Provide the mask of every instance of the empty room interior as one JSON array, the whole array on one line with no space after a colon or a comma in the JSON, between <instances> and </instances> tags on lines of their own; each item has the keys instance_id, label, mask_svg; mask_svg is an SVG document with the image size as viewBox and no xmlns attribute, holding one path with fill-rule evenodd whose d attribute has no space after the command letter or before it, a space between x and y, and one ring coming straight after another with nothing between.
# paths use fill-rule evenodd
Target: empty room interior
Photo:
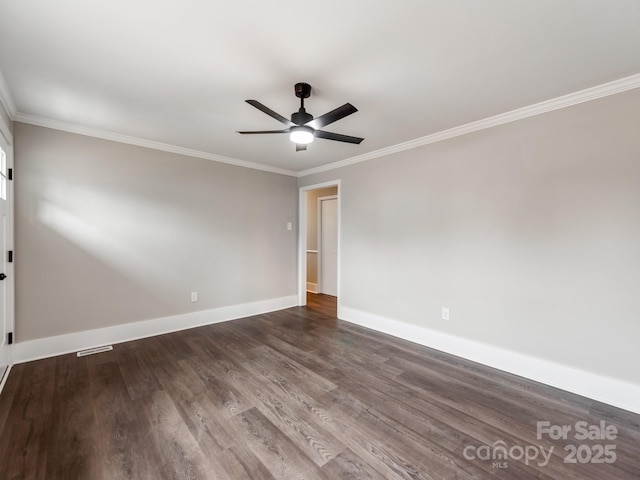
<instances>
[{"instance_id":1,"label":"empty room interior","mask_svg":"<svg viewBox=\"0 0 640 480\"><path fill-rule=\"evenodd\" d=\"M637 0L507 0L299 2L89 1L1 0L0 17L0 479L219 479L223 480L454 479L638 480L640 474L640 4Z\"/></svg>"}]
</instances>

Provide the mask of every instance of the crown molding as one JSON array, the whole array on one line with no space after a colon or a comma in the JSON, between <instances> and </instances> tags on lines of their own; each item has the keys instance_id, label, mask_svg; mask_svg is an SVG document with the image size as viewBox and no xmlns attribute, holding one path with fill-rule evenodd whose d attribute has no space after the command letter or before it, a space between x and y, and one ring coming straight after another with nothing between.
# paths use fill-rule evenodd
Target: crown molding
<instances>
[{"instance_id":1,"label":"crown molding","mask_svg":"<svg viewBox=\"0 0 640 480\"><path fill-rule=\"evenodd\" d=\"M329 164L297 172L297 177L302 177L332 170L354 164L404 151L501 125L534 116L630 90L640 88L640 73L610 82L559 97L490 117L445 130L412 140Z\"/></svg>"},{"instance_id":2,"label":"crown molding","mask_svg":"<svg viewBox=\"0 0 640 480\"><path fill-rule=\"evenodd\" d=\"M13 118L13 121L44 127L96 138L153 149L186 156L204 159L227 164L289 176L297 176L297 172L290 170L274 167L224 156L187 148L140 138L88 127L44 117L17 112Z\"/></svg>"},{"instance_id":3,"label":"crown molding","mask_svg":"<svg viewBox=\"0 0 640 480\"><path fill-rule=\"evenodd\" d=\"M92 128L39 116L17 112L15 104L1 72L0 73L0 101L14 121L20 122L147 148L249 168L288 176L303 177L336 169L442 141L486 129L597 99L635 89L640 87L640 74L634 75L511 111L448 129L405 142L317 167L300 171L289 170L196 150Z\"/></svg>"},{"instance_id":4,"label":"crown molding","mask_svg":"<svg viewBox=\"0 0 640 480\"><path fill-rule=\"evenodd\" d=\"M5 110L8 114L11 119L16 115L17 109L14 101L5 79L1 71L0 72L0 102Z\"/></svg>"}]
</instances>

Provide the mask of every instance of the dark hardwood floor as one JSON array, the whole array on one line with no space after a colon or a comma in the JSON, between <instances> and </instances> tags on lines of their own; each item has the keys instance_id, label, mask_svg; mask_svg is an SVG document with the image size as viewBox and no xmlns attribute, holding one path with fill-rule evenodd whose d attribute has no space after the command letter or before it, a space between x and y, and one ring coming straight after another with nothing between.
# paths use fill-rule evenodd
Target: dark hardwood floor
<instances>
[{"instance_id":1,"label":"dark hardwood floor","mask_svg":"<svg viewBox=\"0 0 640 480\"><path fill-rule=\"evenodd\" d=\"M311 310L314 312L318 312L330 318L337 319L337 298L329 295L321 294L316 294L307 292L307 309Z\"/></svg>"},{"instance_id":2,"label":"dark hardwood floor","mask_svg":"<svg viewBox=\"0 0 640 480\"><path fill-rule=\"evenodd\" d=\"M253 479L534 479L637 480L640 476L640 416L347 323L335 319L335 297L312 296L306 306L117 345L113 351L80 358L69 355L14 366L0 399L0 479L11 479ZM616 439L583 441L575 438L576 421L587 425L616 427ZM573 426L567 439L537 438L537 421ZM485 458L502 447L507 458ZM546 464L541 449L550 456Z\"/></svg>"}]
</instances>

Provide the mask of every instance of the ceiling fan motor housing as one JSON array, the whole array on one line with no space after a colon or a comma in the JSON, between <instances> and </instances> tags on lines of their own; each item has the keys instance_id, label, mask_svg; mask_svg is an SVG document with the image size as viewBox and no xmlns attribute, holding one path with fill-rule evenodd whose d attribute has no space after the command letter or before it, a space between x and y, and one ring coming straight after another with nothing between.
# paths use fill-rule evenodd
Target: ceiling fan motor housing
<instances>
[{"instance_id":1,"label":"ceiling fan motor housing","mask_svg":"<svg viewBox=\"0 0 640 480\"><path fill-rule=\"evenodd\" d=\"M314 118L311 114L307 113L305 109L304 108L300 108L299 112L294 112L291 116L291 120L294 124L299 125L303 125L310 121Z\"/></svg>"}]
</instances>

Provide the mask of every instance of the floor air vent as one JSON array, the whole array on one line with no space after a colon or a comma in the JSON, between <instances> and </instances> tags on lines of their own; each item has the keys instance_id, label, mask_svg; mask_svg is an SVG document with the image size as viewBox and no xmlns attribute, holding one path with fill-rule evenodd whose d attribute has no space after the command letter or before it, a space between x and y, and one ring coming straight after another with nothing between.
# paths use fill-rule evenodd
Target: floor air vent
<instances>
[{"instance_id":1,"label":"floor air vent","mask_svg":"<svg viewBox=\"0 0 640 480\"><path fill-rule=\"evenodd\" d=\"M107 346L98 347L80 351L77 352L77 357L80 357L95 354L113 350L113 346L109 345Z\"/></svg>"}]
</instances>

